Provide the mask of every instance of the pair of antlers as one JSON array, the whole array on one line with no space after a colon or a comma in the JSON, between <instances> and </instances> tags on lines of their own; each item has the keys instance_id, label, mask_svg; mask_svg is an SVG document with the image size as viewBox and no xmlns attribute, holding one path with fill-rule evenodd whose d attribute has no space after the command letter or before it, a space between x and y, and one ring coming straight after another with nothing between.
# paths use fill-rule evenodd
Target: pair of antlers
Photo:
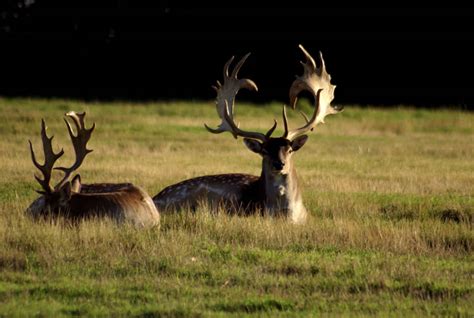
<instances>
[{"instance_id":1,"label":"pair of antlers","mask_svg":"<svg viewBox=\"0 0 474 318\"><path fill-rule=\"evenodd\" d=\"M324 118L328 115L340 112L343 109L337 109L330 104L334 97L334 90L336 86L331 84L331 76L327 73L324 61L321 52L320 57L321 66L317 67L315 61L302 45L299 46L306 58L306 62L299 62L303 65L304 71L303 76L297 76L295 80L291 85L289 94L290 100L290 106L295 109L299 93L304 90L309 91L314 97L315 108L312 116L310 119L302 112L307 124L294 130L288 130L288 123L285 105L282 112L284 127L284 133L282 137L291 140L312 130L317 125L324 122ZM223 70L224 84L217 81L217 85L212 87L217 91L216 106L219 117L223 120L216 130L211 128L205 124L206 129L212 133L218 134L227 131L232 133L235 138L239 136L259 140L263 142L267 141L277 126L277 122L275 119L273 125L266 134L256 132L240 130L239 125L234 123L234 105L235 97L241 88L258 91L256 84L251 79L240 79L236 76L250 54L249 52L239 61L229 77L229 67L235 57L230 58L225 65Z\"/></svg>"},{"instance_id":2,"label":"pair of antlers","mask_svg":"<svg viewBox=\"0 0 474 318\"><path fill-rule=\"evenodd\" d=\"M46 133L46 127L44 119L42 119L41 128L41 134L44 156L44 164L40 164L36 159L31 140L29 142L32 160L34 164L40 171L43 175L43 179L42 179L35 175L35 178L44 190L42 191L37 191L42 194L50 194L59 189L68 181L72 173L79 168L87 154L93 151L88 149L87 148L87 144L95 127L95 122L89 130L85 128L84 118L87 113L76 113L72 111L65 114L68 117L72 119L76 127L77 135L74 134L71 126L67 119L64 119L74 148L76 160L71 167L59 167L53 168L56 161L64 154L64 150L62 148L58 153L54 153L52 146L52 140L54 136L48 137ZM50 185L52 169L60 170L64 172L64 177L54 188Z\"/></svg>"}]
</instances>

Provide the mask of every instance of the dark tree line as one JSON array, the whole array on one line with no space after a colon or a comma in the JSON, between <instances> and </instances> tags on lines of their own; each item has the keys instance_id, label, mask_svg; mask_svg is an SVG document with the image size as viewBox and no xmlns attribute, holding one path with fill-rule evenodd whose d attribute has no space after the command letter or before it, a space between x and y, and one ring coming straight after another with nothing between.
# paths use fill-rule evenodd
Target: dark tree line
<instances>
[{"instance_id":1,"label":"dark tree line","mask_svg":"<svg viewBox=\"0 0 474 318\"><path fill-rule=\"evenodd\" d=\"M295 75L301 71L298 61L301 57L297 45L301 43L315 55L319 51L323 52L328 69L337 85L336 102L386 105L409 104L425 106L450 105L470 109L474 101L473 79L471 75L474 71L474 33L470 29L473 11L467 8L272 8L190 8L172 1L100 1L100 5L90 6L83 1L6 0L0 7L0 57L2 64L0 96L55 96L85 99L213 99L214 95L210 87L220 76L223 63L232 55L252 54L241 73L255 80L261 89L258 94L243 94L242 98L258 102L274 100L286 102L288 88Z\"/></svg>"}]
</instances>

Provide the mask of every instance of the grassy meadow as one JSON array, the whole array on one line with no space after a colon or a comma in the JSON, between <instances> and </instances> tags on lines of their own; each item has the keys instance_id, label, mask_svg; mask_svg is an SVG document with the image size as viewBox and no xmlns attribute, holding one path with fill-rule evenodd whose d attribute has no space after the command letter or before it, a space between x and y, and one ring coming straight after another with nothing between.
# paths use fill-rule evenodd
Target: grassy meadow
<instances>
[{"instance_id":1,"label":"grassy meadow","mask_svg":"<svg viewBox=\"0 0 474 318\"><path fill-rule=\"evenodd\" d=\"M215 127L219 122L212 101L134 104L125 102L92 103L55 99L0 99L0 316L141 316L190 317L263 315L272 317L305 316L474 316L474 114L450 109L430 110L403 107L392 109L364 108L348 105L343 113L328 117L325 124L315 129L308 142L294 157L305 204L310 213L308 224L297 226L282 221L255 217L210 216L203 207L197 214L162 215L161 229L139 230L126 226L118 226L106 220L89 221L73 227L57 222L34 222L24 215L25 208L36 198L39 187L33 176L36 171L30 159L28 144L30 138L41 159L40 120L45 119L56 150L64 148L65 154L58 164L69 165L74 156L63 119L65 111L87 111L86 123L98 125L88 145L94 150L79 169L83 182L131 182L144 188L153 196L167 185L199 175L237 172L260 174L260 158L229 134L212 135L203 128L203 122ZM281 104L274 103L266 105L237 104L237 119L245 129L266 132L275 117L281 123ZM303 123L297 112L289 112L290 128ZM310 113L309 103L302 101L301 108Z\"/></svg>"}]
</instances>

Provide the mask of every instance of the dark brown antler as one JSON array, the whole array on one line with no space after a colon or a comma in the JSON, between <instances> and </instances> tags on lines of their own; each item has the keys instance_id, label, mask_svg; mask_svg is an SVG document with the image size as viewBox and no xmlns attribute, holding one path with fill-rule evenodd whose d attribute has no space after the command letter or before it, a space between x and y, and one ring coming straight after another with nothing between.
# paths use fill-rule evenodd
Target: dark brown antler
<instances>
[{"instance_id":1,"label":"dark brown antler","mask_svg":"<svg viewBox=\"0 0 474 318\"><path fill-rule=\"evenodd\" d=\"M222 121L217 129L213 129L205 124L206 129L210 132L216 134L228 131L232 133L235 138L239 136L264 141L269 137L276 127L276 122L270 130L265 134L254 132L246 131L239 129L239 125L234 122L234 105L235 97L241 88L258 91L256 84L251 79L238 79L237 76L239 71L250 54L249 52L239 61L229 77L229 67L235 57L231 57L224 66L223 74L224 76L224 82L222 85L218 80L216 86L213 86L217 93L216 103L216 107L218 114Z\"/></svg>"},{"instance_id":2,"label":"dark brown antler","mask_svg":"<svg viewBox=\"0 0 474 318\"><path fill-rule=\"evenodd\" d=\"M63 167L53 168L55 169L63 171L65 174L62 180L57 184L55 188L58 189L62 187L68 180L73 172L78 169L81 165L84 159L88 153L92 152L92 150L87 149L87 144L95 127L95 122L89 130L85 128L84 118L86 114L85 112L81 113L76 113L73 111L66 113L65 115L72 119L76 127L77 135L74 135L72 128L69 122L65 118L64 120L66 123L69 134L74 148L76 160L72 166L67 168Z\"/></svg>"},{"instance_id":3,"label":"dark brown antler","mask_svg":"<svg viewBox=\"0 0 474 318\"><path fill-rule=\"evenodd\" d=\"M45 161L43 165L39 164L36 158L31 141L29 141L30 148L32 161L36 167L40 170L43 175L43 179L41 179L35 175L35 178L42 187L44 191L36 191L42 194L49 194L53 192L53 188L50 186L51 174L53 167L55 163L64 153L63 149L58 153L54 153L52 146L52 140L55 136L48 137L46 133L46 127L44 119L42 119L41 128L41 135L43 147L44 157Z\"/></svg>"}]
</instances>

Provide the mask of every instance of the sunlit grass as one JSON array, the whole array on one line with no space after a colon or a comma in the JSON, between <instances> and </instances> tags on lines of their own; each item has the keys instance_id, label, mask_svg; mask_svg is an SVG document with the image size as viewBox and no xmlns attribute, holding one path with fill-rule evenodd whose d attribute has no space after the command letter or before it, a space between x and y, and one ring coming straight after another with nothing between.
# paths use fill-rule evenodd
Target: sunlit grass
<instances>
[{"instance_id":1,"label":"sunlit grass","mask_svg":"<svg viewBox=\"0 0 474 318\"><path fill-rule=\"evenodd\" d=\"M84 103L78 101L0 98L0 313L7 316L18 315L158 315L179 316L265 314L276 316L327 314L334 315L434 315L439 316L474 315L473 209L474 175L474 114L447 109L431 110L400 107L388 110L347 105L344 113L326 119L327 124L317 128L304 148L295 155L297 171L310 217L306 225L294 226L282 220L207 214L205 207L193 214L163 215L161 229L140 231L105 220L87 221L74 228L61 222L32 222L22 212L37 195L27 140L40 150L40 120L45 118L56 149L65 148L64 165L73 161L73 153L62 118L68 110L87 111L86 122L98 124L89 145L95 151L88 156L80 170L83 182L131 182L144 188L153 196L165 186L194 176L231 172L260 174L260 159L229 134L212 135L203 128L204 122L213 127L219 123L213 103ZM242 127L264 132L271 126L273 118L280 120L281 104L265 105L238 105L237 115ZM292 112L289 125L302 125L302 117ZM302 108L310 113L310 105L303 101Z\"/></svg>"}]
</instances>

